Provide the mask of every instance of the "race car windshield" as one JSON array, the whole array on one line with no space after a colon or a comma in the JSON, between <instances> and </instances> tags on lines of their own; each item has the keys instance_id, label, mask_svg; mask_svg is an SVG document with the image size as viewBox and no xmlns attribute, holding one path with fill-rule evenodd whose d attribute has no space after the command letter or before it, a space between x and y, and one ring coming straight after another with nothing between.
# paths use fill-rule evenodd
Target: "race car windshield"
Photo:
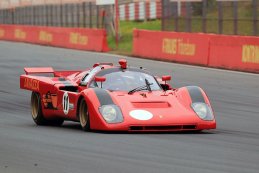
<instances>
[{"instance_id":1,"label":"race car windshield","mask_svg":"<svg viewBox=\"0 0 259 173\"><path fill-rule=\"evenodd\" d=\"M102 75L102 76L106 78L106 81L102 83L102 88L105 89L112 91L130 91L138 87L146 85L146 81L148 81L150 83L152 83L152 85L150 85L150 89L153 91L157 90L161 90L161 88L159 84L157 82L154 77L149 74L143 72L135 71L118 71L110 73L109 73ZM94 82L95 87L101 87L101 86L100 82ZM142 90L149 90L149 88L148 88ZM94 87L93 84L92 87Z\"/></svg>"}]
</instances>

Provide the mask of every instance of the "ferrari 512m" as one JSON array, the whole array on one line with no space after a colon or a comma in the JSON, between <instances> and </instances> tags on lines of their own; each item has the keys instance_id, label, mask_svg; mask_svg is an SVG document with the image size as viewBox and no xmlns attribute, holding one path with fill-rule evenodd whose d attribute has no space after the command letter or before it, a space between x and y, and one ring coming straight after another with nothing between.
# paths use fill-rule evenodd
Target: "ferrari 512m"
<instances>
[{"instance_id":1,"label":"ferrari 512m","mask_svg":"<svg viewBox=\"0 0 259 173\"><path fill-rule=\"evenodd\" d=\"M81 126L84 131L94 130L109 131L182 131L198 131L216 128L216 122L210 102L207 96L203 90L196 86L189 86L178 88L172 88L168 81L171 80L171 76L155 77L148 71L142 68L129 67L126 60L122 59L117 67L111 63L95 63L93 67L83 71L54 71L51 67L29 68L23 68L26 74L20 75L20 88L32 91L31 98L31 111L34 122L38 125L61 125L66 120L80 122Z\"/></svg>"}]
</instances>

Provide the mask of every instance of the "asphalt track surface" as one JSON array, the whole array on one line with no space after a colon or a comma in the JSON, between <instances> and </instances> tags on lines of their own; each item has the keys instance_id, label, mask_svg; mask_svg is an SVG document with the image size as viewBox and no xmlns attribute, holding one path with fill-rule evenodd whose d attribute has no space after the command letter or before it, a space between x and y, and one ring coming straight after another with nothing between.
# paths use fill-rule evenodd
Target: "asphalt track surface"
<instances>
[{"instance_id":1,"label":"asphalt track surface","mask_svg":"<svg viewBox=\"0 0 259 173\"><path fill-rule=\"evenodd\" d=\"M179 133L145 134L112 133L90 132L83 132L78 123L67 122L61 127L35 126L30 114L30 92L19 89L19 75L23 73L23 66L53 66L56 70L71 69L84 69L96 62L118 62L119 56L56 48L19 43L4 42L0 41L0 173L81 173L85 172L90 173L133 173L137 172L144 173L250 173L259 173L259 75L212 69L133 58L126 58L131 66L144 66L158 75L168 74L172 75L172 86L177 87L188 85L198 85L205 89L210 98L216 114L218 126L216 130L199 133Z\"/></svg>"}]
</instances>

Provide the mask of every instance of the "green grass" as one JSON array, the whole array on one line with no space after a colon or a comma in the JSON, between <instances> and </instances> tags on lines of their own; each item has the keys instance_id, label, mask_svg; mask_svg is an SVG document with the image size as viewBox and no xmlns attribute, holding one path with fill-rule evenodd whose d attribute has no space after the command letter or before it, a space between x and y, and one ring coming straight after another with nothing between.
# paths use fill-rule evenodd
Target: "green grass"
<instances>
[{"instance_id":1,"label":"green grass","mask_svg":"<svg viewBox=\"0 0 259 173\"><path fill-rule=\"evenodd\" d=\"M108 38L108 42L109 46L112 50L111 49L111 53L117 53L125 55L130 55L132 51L133 32L134 28L138 29L157 30L161 30L161 21L159 20L155 20L153 21L138 22L130 21L121 21L120 24L120 38L118 48L116 48L116 41L114 37L115 36L109 35Z\"/></svg>"}]
</instances>

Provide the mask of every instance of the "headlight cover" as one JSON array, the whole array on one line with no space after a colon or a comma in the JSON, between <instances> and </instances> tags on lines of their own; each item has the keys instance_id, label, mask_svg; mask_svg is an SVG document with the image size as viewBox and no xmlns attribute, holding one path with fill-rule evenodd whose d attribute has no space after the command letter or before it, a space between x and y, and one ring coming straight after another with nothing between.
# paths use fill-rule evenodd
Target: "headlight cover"
<instances>
[{"instance_id":1,"label":"headlight cover","mask_svg":"<svg viewBox=\"0 0 259 173\"><path fill-rule=\"evenodd\" d=\"M203 120L205 120L210 121L214 119L214 118L211 108L205 103L199 102L195 102L197 103L193 103L191 106L196 114Z\"/></svg>"},{"instance_id":2,"label":"headlight cover","mask_svg":"<svg viewBox=\"0 0 259 173\"><path fill-rule=\"evenodd\" d=\"M123 122L123 118L120 108L116 105L104 105L99 108L99 112L100 112L104 119L107 123L119 123Z\"/></svg>"}]
</instances>

